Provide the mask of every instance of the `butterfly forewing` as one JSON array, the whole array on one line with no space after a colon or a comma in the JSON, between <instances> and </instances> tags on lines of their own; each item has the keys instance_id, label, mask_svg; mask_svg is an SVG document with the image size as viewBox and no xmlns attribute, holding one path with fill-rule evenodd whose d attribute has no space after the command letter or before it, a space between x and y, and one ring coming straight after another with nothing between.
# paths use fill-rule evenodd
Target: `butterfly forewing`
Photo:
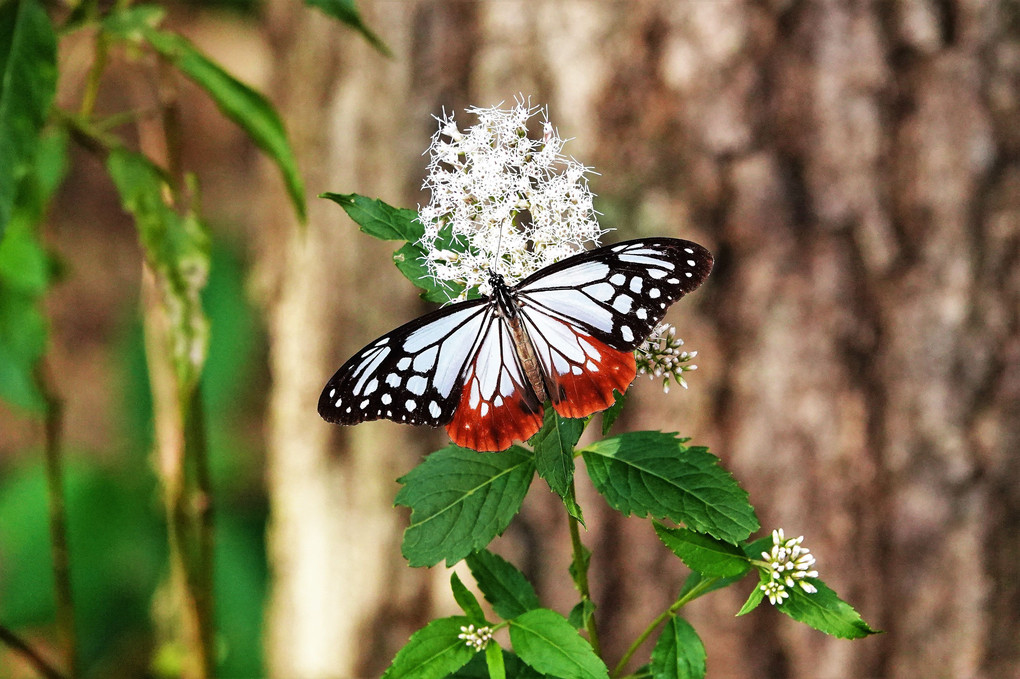
<instances>
[{"instance_id":1,"label":"butterfly forewing","mask_svg":"<svg viewBox=\"0 0 1020 679\"><path fill-rule=\"evenodd\" d=\"M640 345L651 333L673 303L699 286L711 271L714 258L706 249L692 242L675 239L658 238L629 241L589 251L554 264L530 276L517 286L517 293L522 305L522 312L527 315L537 312L563 319L613 348L631 350Z\"/></svg>"},{"instance_id":2,"label":"butterfly forewing","mask_svg":"<svg viewBox=\"0 0 1020 679\"><path fill-rule=\"evenodd\" d=\"M564 260L537 273L522 282L516 290L524 323L543 369L550 399L558 414L569 417L583 417L606 408L613 403L613 389L624 392L636 374L633 350L647 338L662 319L671 304L700 285L710 272L713 261L711 254L699 245L686 241L671 239L644 239L601 248Z\"/></svg>"},{"instance_id":3,"label":"butterfly forewing","mask_svg":"<svg viewBox=\"0 0 1020 679\"><path fill-rule=\"evenodd\" d=\"M408 323L369 344L343 365L328 382L319 398L318 413L328 421L340 424L352 424L382 418L410 424L444 425L452 419L460 397L464 366L474 354L489 315L487 300L473 300L444 308Z\"/></svg>"}]
</instances>

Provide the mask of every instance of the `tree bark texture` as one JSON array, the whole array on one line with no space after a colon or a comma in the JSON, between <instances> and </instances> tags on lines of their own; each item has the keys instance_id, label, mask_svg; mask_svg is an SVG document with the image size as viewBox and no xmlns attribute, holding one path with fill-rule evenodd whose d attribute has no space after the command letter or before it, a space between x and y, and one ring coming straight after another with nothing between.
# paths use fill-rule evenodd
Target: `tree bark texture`
<instances>
[{"instance_id":1,"label":"tree bark texture","mask_svg":"<svg viewBox=\"0 0 1020 679\"><path fill-rule=\"evenodd\" d=\"M750 586L708 595L687 613L707 645L710 677L1016 677L1020 671L1020 218L1020 7L1010 0L580 2L361 2L358 6L396 55L389 61L317 14L279 0L270 4L278 96L302 160L309 193L356 191L407 207L428 199L418 194L432 114L511 100L519 92L545 105L575 156L601 173L592 180L611 240L662 233L701 241L718 255L710 281L670 315L700 360L689 391L663 396L649 383L638 384L623 427L678 431L711 448L748 489L764 526L807 536L823 578L885 634L858 642L831 640L765 607L744 618L733 618ZM269 612L268 656L274 677L309 678L377 675L413 629L449 607L444 574L410 571L399 558L399 538L407 516L391 508L396 478L445 437L388 423L331 429L314 414L318 391L339 364L366 342L422 310L387 260L391 248L361 236L335 205L313 200L306 229L290 225L278 180L267 173L262 263L271 317L273 385L269 424L274 592ZM616 518L584 483L578 491L589 518L593 593L606 656L612 663L651 618L673 600L685 571L657 542L647 522ZM541 595L565 613L571 607L565 518L538 485L521 516L497 545L538 581Z\"/></svg>"}]
</instances>

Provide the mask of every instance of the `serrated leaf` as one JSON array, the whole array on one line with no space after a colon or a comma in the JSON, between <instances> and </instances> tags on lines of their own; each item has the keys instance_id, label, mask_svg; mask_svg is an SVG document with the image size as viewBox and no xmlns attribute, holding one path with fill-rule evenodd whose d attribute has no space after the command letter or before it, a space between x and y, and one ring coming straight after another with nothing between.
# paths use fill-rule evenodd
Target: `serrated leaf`
<instances>
[{"instance_id":1,"label":"serrated leaf","mask_svg":"<svg viewBox=\"0 0 1020 679\"><path fill-rule=\"evenodd\" d=\"M510 635L514 650L523 661L539 672L564 679L608 679L608 669L589 644L578 633L564 617L552 610L541 608L529 611L509 621Z\"/></svg>"},{"instance_id":2,"label":"serrated leaf","mask_svg":"<svg viewBox=\"0 0 1020 679\"><path fill-rule=\"evenodd\" d=\"M403 535L402 553L412 566L432 566L445 558L447 565L452 565L469 554L482 548L503 531L518 511L534 475L534 464L531 452L516 446L499 453L482 453L454 446L450 446L429 455L424 462L399 480L404 486L397 494L395 503L412 509L410 524Z\"/></svg>"},{"instance_id":3,"label":"serrated leaf","mask_svg":"<svg viewBox=\"0 0 1020 679\"><path fill-rule=\"evenodd\" d=\"M413 242L418 241L424 234L424 227L418 220L418 213L413 210L393 207L378 199L373 199L357 194L343 194L326 192L318 196L339 204L352 220L359 225L361 231L380 240L393 240Z\"/></svg>"},{"instance_id":4,"label":"serrated leaf","mask_svg":"<svg viewBox=\"0 0 1020 679\"><path fill-rule=\"evenodd\" d=\"M742 544L741 549L747 557L753 559L761 559L763 552L770 552L773 545L773 539L771 534L757 539L751 542Z\"/></svg>"},{"instance_id":5,"label":"serrated leaf","mask_svg":"<svg viewBox=\"0 0 1020 679\"><path fill-rule=\"evenodd\" d=\"M602 412L602 436L607 435L612 426L621 413L625 404L627 398L626 393L622 393L614 389L614 404Z\"/></svg>"},{"instance_id":6,"label":"serrated leaf","mask_svg":"<svg viewBox=\"0 0 1020 679\"><path fill-rule=\"evenodd\" d=\"M674 435L658 432L633 432L602 440L583 449L582 453L591 479L596 488L614 508L626 514L665 518L726 541L738 543L760 526L744 491L729 473L719 465L719 460L704 447L689 447Z\"/></svg>"},{"instance_id":7,"label":"serrated leaf","mask_svg":"<svg viewBox=\"0 0 1020 679\"><path fill-rule=\"evenodd\" d=\"M2 239L14 210L14 205L22 178L26 175L35 156L41 129L47 118L55 94L57 77L56 56L56 39L52 25L46 12L37 0L10 0L0 5L0 141L0 239Z\"/></svg>"},{"instance_id":8,"label":"serrated leaf","mask_svg":"<svg viewBox=\"0 0 1020 679\"><path fill-rule=\"evenodd\" d=\"M121 148L115 148L107 156L107 168L120 196L123 208L133 216L147 261L157 276L159 288L171 323L173 362L184 395L196 384L207 355L209 328L208 321L202 308L200 295L208 276L210 262L208 233L195 214L179 215L166 204L164 196L165 181L162 171L144 156Z\"/></svg>"},{"instance_id":9,"label":"serrated leaf","mask_svg":"<svg viewBox=\"0 0 1020 679\"><path fill-rule=\"evenodd\" d=\"M574 447L584 430L586 423L584 419L565 418L558 415L552 407L545 410L543 428L529 440L535 451L535 461L537 472L561 498L568 512L572 516L583 524L583 517L579 506L576 501L573 484L575 468L574 461Z\"/></svg>"},{"instance_id":10,"label":"serrated leaf","mask_svg":"<svg viewBox=\"0 0 1020 679\"><path fill-rule=\"evenodd\" d=\"M390 666L383 675L383 679L440 679L466 665L477 652L458 637L462 627L471 623L466 617L457 616L434 620L413 634L408 642L397 654Z\"/></svg>"},{"instance_id":11,"label":"serrated leaf","mask_svg":"<svg viewBox=\"0 0 1020 679\"><path fill-rule=\"evenodd\" d=\"M500 617L504 619L513 618L527 611L541 607L539 600L533 587L521 571L501 557L487 550L482 550L468 556L465 560L483 595Z\"/></svg>"},{"instance_id":12,"label":"serrated leaf","mask_svg":"<svg viewBox=\"0 0 1020 679\"><path fill-rule=\"evenodd\" d=\"M650 667L652 675L656 679L702 679L706 673L706 652L703 644L693 627L684 619L672 616L666 624L652 652Z\"/></svg>"},{"instance_id":13,"label":"serrated leaf","mask_svg":"<svg viewBox=\"0 0 1020 679\"><path fill-rule=\"evenodd\" d=\"M741 608L736 615L738 617L745 615L752 611L760 605L765 596L764 591L760 588L761 580L758 585L756 585Z\"/></svg>"},{"instance_id":14,"label":"serrated leaf","mask_svg":"<svg viewBox=\"0 0 1020 679\"><path fill-rule=\"evenodd\" d=\"M594 603L589 599L585 597L577 604L573 608L568 615L568 620L575 629L585 629L594 613L596 607Z\"/></svg>"},{"instance_id":15,"label":"serrated leaf","mask_svg":"<svg viewBox=\"0 0 1020 679\"><path fill-rule=\"evenodd\" d=\"M455 600L464 612L471 622L477 625L484 625L486 622L484 613L477 599L474 595L462 582L456 573L451 573L451 589Z\"/></svg>"},{"instance_id":16,"label":"serrated leaf","mask_svg":"<svg viewBox=\"0 0 1020 679\"><path fill-rule=\"evenodd\" d=\"M725 577L739 576L750 570L750 565L742 550L732 544L683 528L670 529L655 522L654 528L661 541L691 569L708 576Z\"/></svg>"},{"instance_id":17,"label":"serrated leaf","mask_svg":"<svg viewBox=\"0 0 1020 679\"><path fill-rule=\"evenodd\" d=\"M818 591L810 594L802 590L799 585L786 588L790 596L777 606L781 612L822 632L839 638L850 639L862 638L879 632L870 627L852 607L837 596L835 592L818 579L810 578L806 580L816 587Z\"/></svg>"},{"instance_id":18,"label":"serrated leaf","mask_svg":"<svg viewBox=\"0 0 1020 679\"><path fill-rule=\"evenodd\" d=\"M260 93L237 79L195 47L191 42L178 34L157 30L148 21L130 22L109 21L103 25L113 34L128 40L143 39L209 95L223 114L241 127L252 140L277 166L281 173L289 196L299 218L304 222L306 215L304 188L295 157L281 120L274 106Z\"/></svg>"},{"instance_id":19,"label":"serrated leaf","mask_svg":"<svg viewBox=\"0 0 1020 679\"><path fill-rule=\"evenodd\" d=\"M391 57L392 53L382 40L363 22L354 0L305 0L306 5L318 8L326 14L340 21L361 34L366 40L371 45L383 55Z\"/></svg>"}]
</instances>

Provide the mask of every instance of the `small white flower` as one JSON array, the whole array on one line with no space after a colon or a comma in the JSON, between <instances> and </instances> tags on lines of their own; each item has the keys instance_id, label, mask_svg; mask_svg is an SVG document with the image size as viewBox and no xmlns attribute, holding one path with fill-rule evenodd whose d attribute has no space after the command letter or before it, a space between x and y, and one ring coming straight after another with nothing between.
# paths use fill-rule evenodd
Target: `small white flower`
<instances>
[{"instance_id":1,"label":"small white flower","mask_svg":"<svg viewBox=\"0 0 1020 679\"><path fill-rule=\"evenodd\" d=\"M684 372L696 370L697 366L689 362L698 355L696 351L690 352L681 349L684 343L682 339L676 336L676 328L664 323L658 325L652 333L637 350L636 359L638 374L646 374L653 379L662 378L664 392L668 393L671 379L687 390L688 386L683 376Z\"/></svg>"},{"instance_id":2,"label":"small white flower","mask_svg":"<svg viewBox=\"0 0 1020 679\"><path fill-rule=\"evenodd\" d=\"M773 545L771 550L762 552L765 567L769 578L767 582L760 585L760 589L767 595L772 604L780 603L790 595L785 589L799 586L805 593L812 594L817 592L817 588L805 579L818 577L818 572L812 568L816 562L809 549L802 546L803 536L787 539L784 534L783 528L772 531Z\"/></svg>"},{"instance_id":3,"label":"small white flower","mask_svg":"<svg viewBox=\"0 0 1020 679\"><path fill-rule=\"evenodd\" d=\"M477 650L484 650L487 646L493 635L492 627L484 626L476 628L473 624L469 625L460 627L461 633L458 638L464 640L466 645Z\"/></svg>"},{"instance_id":4,"label":"small white flower","mask_svg":"<svg viewBox=\"0 0 1020 679\"><path fill-rule=\"evenodd\" d=\"M488 269L497 270L510 286L534 272L595 242L603 232L598 224L586 178L589 169L561 153L564 142L547 119L543 123L541 139L529 138L528 121L538 113L547 118L547 111L518 98L513 108L474 108L467 110L478 118L477 124L460 131L452 115L442 117L429 149L431 158L423 187L431 192L430 204L419 208L419 218L426 230L419 244L426 251L425 263L434 279L488 292ZM452 237L465 251L457 256L437 245Z\"/></svg>"}]
</instances>

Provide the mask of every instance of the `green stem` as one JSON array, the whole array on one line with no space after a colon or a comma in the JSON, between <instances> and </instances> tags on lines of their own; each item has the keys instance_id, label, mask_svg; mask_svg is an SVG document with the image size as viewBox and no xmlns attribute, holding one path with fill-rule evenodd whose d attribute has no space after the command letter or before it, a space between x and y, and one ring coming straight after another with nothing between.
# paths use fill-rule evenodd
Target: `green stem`
<instances>
[{"instance_id":1,"label":"green stem","mask_svg":"<svg viewBox=\"0 0 1020 679\"><path fill-rule=\"evenodd\" d=\"M62 439L63 403L51 390L42 365L36 371L36 380L46 404L44 429L47 490L49 503L50 546L52 555L57 629L65 653L68 676L77 677L77 648L74 617L74 609L70 573L70 560L68 542L61 437Z\"/></svg>"},{"instance_id":2,"label":"green stem","mask_svg":"<svg viewBox=\"0 0 1020 679\"><path fill-rule=\"evenodd\" d=\"M0 641L19 654L42 676L46 679L68 679L63 674L47 661L30 645L5 626L0 625Z\"/></svg>"},{"instance_id":3,"label":"green stem","mask_svg":"<svg viewBox=\"0 0 1020 679\"><path fill-rule=\"evenodd\" d=\"M568 513L568 521L572 546L574 580L582 599L582 606L585 601L591 601L588 579L588 559L585 554L585 549L580 539L578 519ZM601 649L597 627L594 615L588 617L586 624L589 641L595 653L601 657ZM574 496L573 489L573 480L571 480L571 495Z\"/></svg>"},{"instance_id":4,"label":"green stem","mask_svg":"<svg viewBox=\"0 0 1020 679\"><path fill-rule=\"evenodd\" d=\"M635 640L627 650L611 674L612 677L620 677L623 670L639 648L659 626L686 604L702 595L720 578L712 577L701 581L675 602L665 611L655 618Z\"/></svg>"},{"instance_id":5,"label":"green stem","mask_svg":"<svg viewBox=\"0 0 1020 679\"><path fill-rule=\"evenodd\" d=\"M84 119L88 119L92 114L97 100L102 77L107 63L109 45L106 33L101 29L96 32L94 58L88 74L79 111L80 116Z\"/></svg>"}]
</instances>

